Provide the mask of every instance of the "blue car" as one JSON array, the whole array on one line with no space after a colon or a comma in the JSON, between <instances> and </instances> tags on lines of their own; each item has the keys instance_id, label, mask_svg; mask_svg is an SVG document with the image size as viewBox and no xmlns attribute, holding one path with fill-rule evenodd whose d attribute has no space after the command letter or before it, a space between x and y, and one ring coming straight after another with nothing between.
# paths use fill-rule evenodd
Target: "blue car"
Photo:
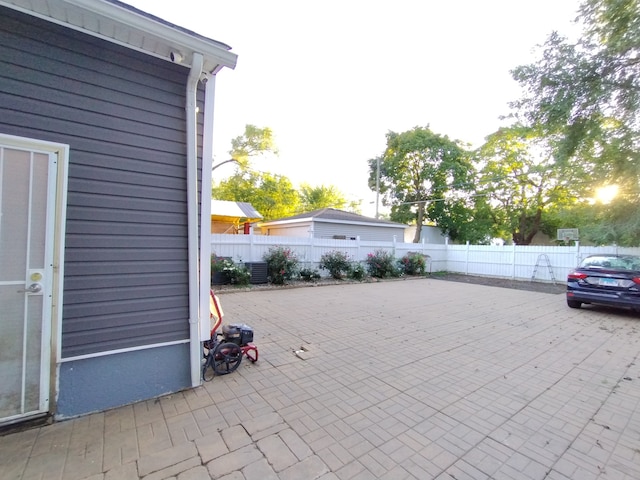
<instances>
[{"instance_id":1,"label":"blue car","mask_svg":"<svg viewBox=\"0 0 640 480\"><path fill-rule=\"evenodd\" d=\"M598 304L616 307L629 308L640 313L640 256L625 255L601 254L586 257L575 270L569 273L567 280L567 290L566 294L567 304L570 308L580 308L582 304Z\"/></svg>"}]
</instances>

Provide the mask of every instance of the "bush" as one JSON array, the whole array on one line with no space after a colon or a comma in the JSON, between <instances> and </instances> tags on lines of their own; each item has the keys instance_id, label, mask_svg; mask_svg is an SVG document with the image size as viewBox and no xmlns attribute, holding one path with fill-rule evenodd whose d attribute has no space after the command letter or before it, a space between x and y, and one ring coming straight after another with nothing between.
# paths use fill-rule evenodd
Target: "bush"
<instances>
[{"instance_id":1,"label":"bush","mask_svg":"<svg viewBox=\"0 0 640 480\"><path fill-rule=\"evenodd\" d=\"M300 269L299 274L302 280L309 282L317 280L319 280L321 277L320 273L317 270L309 268L304 268Z\"/></svg>"},{"instance_id":2,"label":"bush","mask_svg":"<svg viewBox=\"0 0 640 480\"><path fill-rule=\"evenodd\" d=\"M287 248L279 247L271 247L268 252L264 254L263 258L267 264L267 272L269 281L274 284L279 285L283 285L287 280L291 280L297 273L298 260L294 252Z\"/></svg>"},{"instance_id":3,"label":"bush","mask_svg":"<svg viewBox=\"0 0 640 480\"><path fill-rule=\"evenodd\" d=\"M400 266L406 275L424 275L426 268L426 263L425 256L421 254L414 252L410 252L404 256L400 260Z\"/></svg>"},{"instance_id":4,"label":"bush","mask_svg":"<svg viewBox=\"0 0 640 480\"><path fill-rule=\"evenodd\" d=\"M321 269L328 270L331 277L335 279L343 279L350 270L350 261L348 256L346 253L338 251L333 251L324 254L321 256L319 265Z\"/></svg>"},{"instance_id":5,"label":"bush","mask_svg":"<svg viewBox=\"0 0 640 480\"><path fill-rule=\"evenodd\" d=\"M373 253L368 253L366 261L367 269L370 276L378 278L397 277L401 275L400 269L396 266L396 261L392 254L383 250L378 250Z\"/></svg>"},{"instance_id":6,"label":"bush","mask_svg":"<svg viewBox=\"0 0 640 480\"><path fill-rule=\"evenodd\" d=\"M360 262L355 262L350 265L350 268L347 274L348 278L359 281L363 280L366 276L366 269Z\"/></svg>"},{"instance_id":7,"label":"bush","mask_svg":"<svg viewBox=\"0 0 640 480\"><path fill-rule=\"evenodd\" d=\"M230 259L226 257L218 257L215 253L211 255L211 284L227 284L231 282L228 277L224 271L224 269Z\"/></svg>"},{"instance_id":8,"label":"bush","mask_svg":"<svg viewBox=\"0 0 640 480\"><path fill-rule=\"evenodd\" d=\"M214 254L211 258L211 265L212 273L219 272L223 278L223 283L228 283L241 286L245 286L248 285L251 277L251 273L243 263L237 264L231 259L223 257L218 257Z\"/></svg>"}]
</instances>

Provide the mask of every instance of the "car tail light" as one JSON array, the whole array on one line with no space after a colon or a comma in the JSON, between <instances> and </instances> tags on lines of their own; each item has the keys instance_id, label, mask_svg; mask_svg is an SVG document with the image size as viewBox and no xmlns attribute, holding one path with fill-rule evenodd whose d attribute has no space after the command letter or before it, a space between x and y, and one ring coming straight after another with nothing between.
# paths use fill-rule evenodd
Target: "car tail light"
<instances>
[{"instance_id":1,"label":"car tail light","mask_svg":"<svg viewBox=\"0 0 640 480\"><path fill-rule=\"evenodd\" d=\"M637 284L640 284L640 277L636 277L632 278L632 281Z\"/></svg>"},{"instance_id":2,"label":"car tail light","mask_svg":"<svg viewBox=\"0 0 640 480\"><path fill-rule=\"evenodd\" d=\"M587 278L588 275L583 273L575 272L570 272L568 276L569 279L583 280Z\"/></svg>"}]
</instances>

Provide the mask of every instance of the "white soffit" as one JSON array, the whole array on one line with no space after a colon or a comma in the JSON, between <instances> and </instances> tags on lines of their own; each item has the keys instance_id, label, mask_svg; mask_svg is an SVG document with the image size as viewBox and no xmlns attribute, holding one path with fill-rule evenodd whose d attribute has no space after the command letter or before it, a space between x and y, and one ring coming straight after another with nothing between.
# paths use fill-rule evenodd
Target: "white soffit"
<instances>
[{"instance_id":1,"label":"white soffit","mask_svg":"<svg viewBox=\"0 0 640 480\"><path fill-rule=\"evenodd\" d=\"M180 63L187 67L191 67L192 55L196 51L204 56L204 72L215 73L224 67L235 68L237 61L237 55L229 51L231 47L225 44L190 31L118 1L100 0L0 0L0 5L20 11L142 52L169 61L172 52L178 52L183 58Z\"/></svg>"}]
</instances>

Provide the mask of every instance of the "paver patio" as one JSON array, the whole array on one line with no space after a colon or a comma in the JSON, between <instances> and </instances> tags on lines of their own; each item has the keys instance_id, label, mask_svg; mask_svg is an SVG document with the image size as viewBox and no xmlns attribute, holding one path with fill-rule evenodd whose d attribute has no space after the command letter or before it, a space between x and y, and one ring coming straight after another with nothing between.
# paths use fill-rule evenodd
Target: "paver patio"
<instances>
[{"instance_id":1,"label":"paver patio","mask_svg":"<svg viewBox=\"0 0 640 480\"><path fill-rule=\"evenodd\" d=\"M244 362L234 374L215 378L201 387L141 403L0 437L0 479L102 480L175 478L180 480L217 479L234 480L497 479L551 480L640 479L640 318L626 312L603 309L571 310L565 306L564 296L428 279L221 294L227 323L242 322L253 326L260 353L259 363Z\"/></svg>"}]
</instances>

